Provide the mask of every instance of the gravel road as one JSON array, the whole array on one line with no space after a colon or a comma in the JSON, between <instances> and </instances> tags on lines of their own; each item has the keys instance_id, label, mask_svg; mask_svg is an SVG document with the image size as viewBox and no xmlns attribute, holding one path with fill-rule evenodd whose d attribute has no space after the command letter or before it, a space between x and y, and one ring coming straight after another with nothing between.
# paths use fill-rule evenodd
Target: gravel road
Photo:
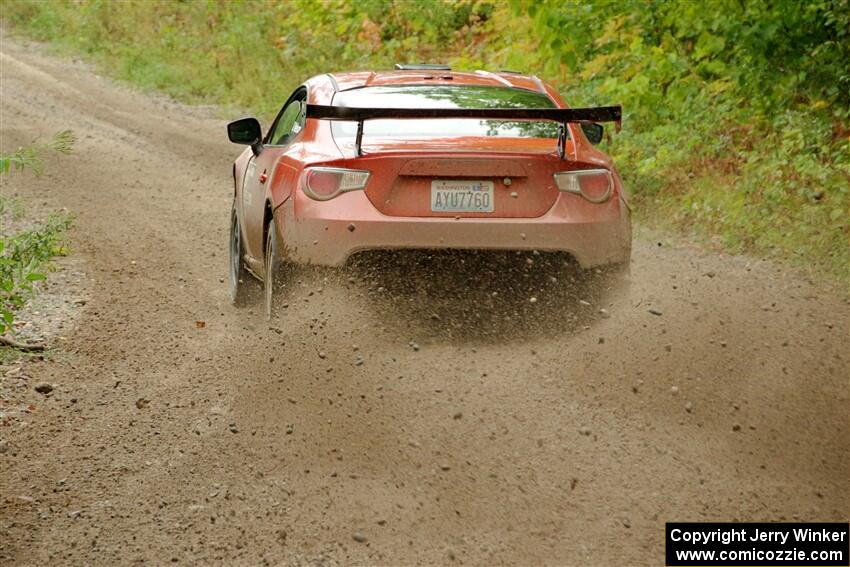
<instances>
[{"instance_id":1,"label":"gravel road","mask_svg":"<svg viewBox=\"0 0 850 567\"><path fill-rule=\"evenodd\" d=\"M256 565L441 564L662 565L665 521L847 521L850 505L850 310L845 293L776 264L706 250L643 230L636 238L630 286L608 291L596 275L576 282L541 257L492 259L509 265L490 271L486 259L376 260L343 272L304 272L278 318L265 322L260 308L235 309L226 300L226 244L231 195L230 164L240 148L227 143L221 110L185 106L137 92L4 34L0 54L0 144L5 150L67 128L79 137L73 156L48 159L44 176L16 175L3 179L2 192L42 206L67 207L77 218L69 243L85 281L85 301L49 359L3 370L9 395L0 404L0 565ZM35 391L40 382L53 386L47 394Z\"/></svg>"}]
</instances>

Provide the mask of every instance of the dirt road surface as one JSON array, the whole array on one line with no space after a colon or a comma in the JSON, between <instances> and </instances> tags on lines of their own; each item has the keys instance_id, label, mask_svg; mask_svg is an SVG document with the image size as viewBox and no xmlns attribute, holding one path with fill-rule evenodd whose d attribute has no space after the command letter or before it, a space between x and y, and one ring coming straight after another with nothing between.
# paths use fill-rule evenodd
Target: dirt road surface
<instances>
[{"instance_id":1,"label":"dirt road surface","mask_svg":"<svg viewBox=\"0 0 850 567\"><path fill-rule=\"evenodd\" d=\"M725 255L645 234L635 242L631 286L618 292L599 293L593 280L560 292L569 279L519 268L490 272L419 264L302 275L280 316L266 323L260 310L230 307L226 289L226 232L231 201L230 163L240 148L227 143L221 111L186 107L134 91L4 36L2 43L2 149L69 128L79 137L73 156L50 159L41 178L19 174L3 181L3 193L77 214L69 246L82 262L87 298L71 328L51 340L57 353L16 370L21 403L35 408L15 414L11 400L0 401L7 418L0 435L0 565L232 565L443 564L662 565L664 521L846 521L850 509L848 304L843 294L770 263ZM55 386L48 396L33 390L40 381Z\"/></svg>"}]
</instances>

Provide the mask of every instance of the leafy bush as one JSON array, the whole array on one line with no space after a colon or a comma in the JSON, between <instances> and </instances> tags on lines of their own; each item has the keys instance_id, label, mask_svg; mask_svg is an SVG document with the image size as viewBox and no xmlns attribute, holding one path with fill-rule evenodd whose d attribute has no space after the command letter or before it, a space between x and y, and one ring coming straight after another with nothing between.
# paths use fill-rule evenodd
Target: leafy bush
<instances>
[{"instance_id":1,"label":"leafy bush","mask_svg":"<svg viewBox=\"0 0 850 567\"><path fill-rule=\"evenodd\" d=\"M847 0L796 2L738 1L641 3L605 0L587 4L542 0L527 4L515 2L514 9L530 18L539 43L533 51L536 66L564 78L562 85L574 103L615 100L625 103L628 128L611 145L620 169L635 193L641 211L720 239L730 248L813 260L846 276L848 257L848 201L850 197L850 6Z\"/></svg>"},{"instance_id":2,"label":"leafy bush","mask_svg":"<svg viewBox=\"0 0 850 567\"><path fill-rule=\"evenodd\" d=\"M54 213L43 223L13 235L0 235L0 336L13 328L14 314L34 293L34 283L45 279L50 260L57 255L64 254L64 249L60 246L62 234L70 227L70 221L66 214Z\"/></svg>"},{"instance_id":3,"label":"leafy bush","mask_svg":"<svg viewBox=\"0 0 850 567\"><path fill-rule=\"evenodd\" d=\"M6 229L26 215L23 206L16 200L0 197L0 219L4 230L0 235L0 336L13 329L16 313L34 293L34 283L45 279L45 272L50 269L50 261L54 256L64 254L64 249L61 245L62 234L70 227L71 221L67 215L53 212L45 221L8 234ZM75 139L72 131L64 131L57 134L47 143L36 143L20 148L10 155L0 155L0 174L8 174L13 170L31 169L37 176L42 171L42 158L45 151L54 151L65 154L70 153Z\"/></svg>"}]
</instances>

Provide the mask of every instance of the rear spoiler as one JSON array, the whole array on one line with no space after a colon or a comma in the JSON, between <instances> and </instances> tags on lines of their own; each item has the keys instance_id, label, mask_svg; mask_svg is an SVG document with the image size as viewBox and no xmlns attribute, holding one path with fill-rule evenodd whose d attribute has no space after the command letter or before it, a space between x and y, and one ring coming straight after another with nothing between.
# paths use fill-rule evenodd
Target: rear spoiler
<instances>
[{"instance_id":1,"label":"rear spoiler","mask_svg":"<svg viewBox=\"0 0 850 567\"><path fill-rule=\"evenodd\" d=\"M617 132L621 127L622 109L620 105L603 107L581 108L495 108L479 109L457 108L358 108L308 104L306 108L306 118L310 118L337 121L354 121L358 122L355 144L355 149L358 156L362 155L362 147L363 125L365 120L382 119L423 119L446 118L467 118L542 121L553 121L561 124L558 146L559 156L564 160L566 140L566 124L574 123L616 122Z\"/></svg>"}]
</instances>

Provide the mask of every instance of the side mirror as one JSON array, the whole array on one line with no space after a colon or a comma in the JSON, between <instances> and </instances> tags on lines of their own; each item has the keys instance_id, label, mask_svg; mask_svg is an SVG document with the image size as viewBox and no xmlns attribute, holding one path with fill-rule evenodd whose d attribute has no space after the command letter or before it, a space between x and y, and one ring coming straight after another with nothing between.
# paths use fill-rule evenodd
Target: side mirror
<instances>
[{"instance_id":1,"label":"side mirror","mask_svg":"<svg viewBox=\"0 0 850 567\"><path fill-rule=\"evenodd\" d=\"M604 129L602 125L595 123L581 123L581 127L590 144L597 145L602 141L604 133Z\"/></svg>"},{"instance_id":2,"label":"side mirror","mask_svg":"<svg viewBox=\"0 0 850 567\"><path fill-rule=\"evenodd\" d=\"M237 144L250 145L253 147L258 147L262 139L262 134L259 122L254 117L249 117L230 122L227 126L228 136L230 141Z\"/></svg>"}]
</instances>

